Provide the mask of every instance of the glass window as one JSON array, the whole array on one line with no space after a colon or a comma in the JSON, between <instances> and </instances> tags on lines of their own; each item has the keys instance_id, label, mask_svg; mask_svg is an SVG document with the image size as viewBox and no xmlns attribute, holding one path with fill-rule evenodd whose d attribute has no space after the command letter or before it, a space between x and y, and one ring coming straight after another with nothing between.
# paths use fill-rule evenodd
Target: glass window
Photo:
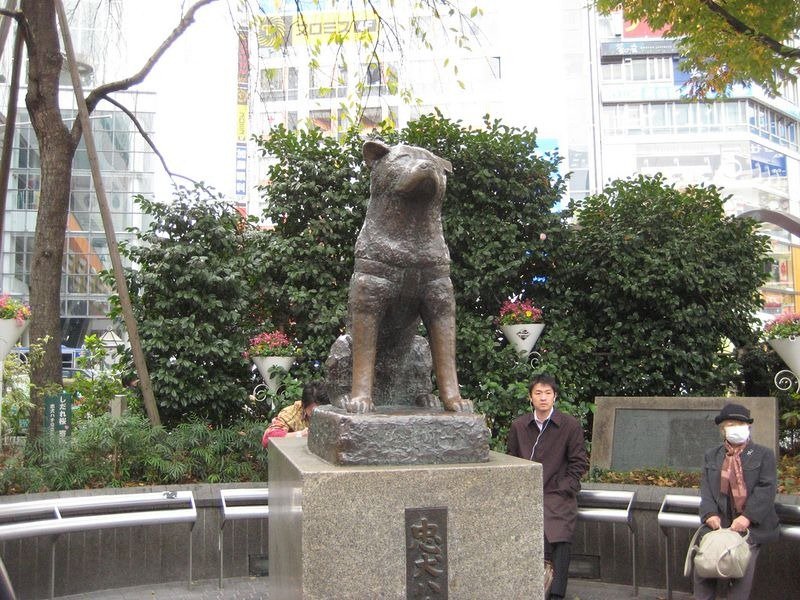
<instances>
[{"instance_id":1,"label":"glass window","mask_svg":"<svg viewBox=\"0 0 800 600\"><path fill-rule=\"evenodd\" d=\"M654 104L650 106L650 123L654 133L659 133L669 131L671 125L669 117L672 115L667 109L668 108L666 104Z\"/></svg>"},{"instance_id":2,"label":"glass window","mask_svg":"<svg viewBox=\"0 0 800 600\"><path fill-rule=\"evenodd\" d=\"M32 262L33 250L33 243L34 239L33 234L17 234L12 236L12 245L14 249L14 278L25 283L26 285L30 285L30 274Z\"/></svg>"},{"instance_id":3,"label":"glass window","mask_svg":"<svg viewBox=\"0 0 800 600\"><path fill-rule=\"evenodd\" d=\"M681 69L680 64L680 57L672 57L672 73L673 81L676 86L684 86L688 81L690 77L690 73Z\"/></svg>"},{"instance_id":4,"label":"glass window","mask_svg":"<svg viewBox=\"0 0 800 600\"><path fill-rule=\"evenodd\" d=\"M359 129L366 132L370 132L379 126L382 119L380 107L364 108L361 116Z\"/></svg>"},{"instance_id":5,"label":"glass window","mask_svg":"<svg viewBox=\"0 0 800 600\"><path fill-rule=\"evenodd\" d=\"M298 69L295 67L289 67L287 71L287 82L286 86L287 92L287 100L296 100L298 97L298 84L299 80Z\"/></svg>"},{"instance_id":6,"label":"glass window","mask_svg":"<svg viewBox=\"0 0 800 600\"><path fill-rule=\"evenodd\" d=\"M285 86L283 70L278 68L268 68L261 71L261 86L263 90L264 101L285 100Z\"/></svg>"},{"instance_id":7,"label":"glass window","mask_svg":"<svg viewBox=\"0 0 800 600\"><path fill-rule=\"evenodd\" d=\"M309 96L312 98L328 98L333 96L333 89L331 85L331 79L329 74L321 68L312 68L309 72Z\"/></svg>"},{"instance_id":8,"label":"glass window","mask_svg":"<svg viewBox=\"0 0 800 600\"><path fill-rule=\"evenodd\" d=\"M618 81L622 79L622 60L613 60L615 61L603 62L601 65L601 76L604 81Z\"/></svg>"},{"instance_id":9,"label":"glass window","mask_svg":"<svg viewBox=\"0 0 800 600\"><path fill-rule=\"evenodd\" d=\"M313 127L320 129L325 132L332 132L332 122L330 110L316 110L309 112L309 118Z\"/></svg>"},{"instance_id":10,"label":"glass window","mask_svg":"<svg viewBox=\"0 0 800 600\"><path fill-rule=\"evenodd\" d=\"M692 125L693 119L691 113L692 105L680 103L681 104L673 104L674 108L673 115L675 124L678 129L686 129Z\"/></svg>"}]
</instances>

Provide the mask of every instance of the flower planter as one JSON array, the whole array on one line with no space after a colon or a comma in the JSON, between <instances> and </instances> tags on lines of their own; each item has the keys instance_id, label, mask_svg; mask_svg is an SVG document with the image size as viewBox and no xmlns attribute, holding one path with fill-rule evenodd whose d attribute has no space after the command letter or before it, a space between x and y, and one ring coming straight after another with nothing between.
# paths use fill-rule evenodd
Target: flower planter
<instances>
[{"instance_id":1,"label":"flower planter","mask_svg":"<svg viewBox=\"0 0 800 600\"><path fill-rule=\"evenodd\" d=\"M0 319L0 357L4 359L17 342L26 328L29 322L27 320L20 324L16 319Z\"/></svg>"},{"instance_id":2,"label":"flower planter","mask_svg":"<svg viewBox=\"0 0 800 600\"><path fill-rule=\"evenodd\" d=\"M538 340L544 328L544 323L537 323L533 324L502 325L501 329L506 338L514 347L520 355L527 357Z\"/></svg>"},{"instance_id":3,"label":"flower planter","mask_svg":"<svg viewBox=\"0 0 800 600\"><path fill-rule=\"evenodd\" d=\"M17 342L28 325L28 319L21 323L13 318L9 319L0 319L0 424L2 424L2 392L4 363L7 356ZM0 425L0 439L2 436L2 430Z\"/></svg>"},{"instance_id":4,"label":"flower planter","mask_svg":"<svg viewBox=\"0 0 800 600\"><path fill-rule=\"evenodd\" d=\"M794 374L796 378L800 378L800 337L792 336L788 338L777 338L768 340L769 344Z\"/></svg>"},{"instance_id":5,"label":"flower planter","mask_svg":"<svg viewBox=\"0 0 800 600\"><path fill-rule=\"evenodd\" d=\"M252 356L251 359L258 369L265 383L271 392L275 393L285 372L288 372L295 360L293 357L281 356ZM270 372L273 367L278 367L284 371L284 373L272 373Z\"/></svg>"}]
</instances>

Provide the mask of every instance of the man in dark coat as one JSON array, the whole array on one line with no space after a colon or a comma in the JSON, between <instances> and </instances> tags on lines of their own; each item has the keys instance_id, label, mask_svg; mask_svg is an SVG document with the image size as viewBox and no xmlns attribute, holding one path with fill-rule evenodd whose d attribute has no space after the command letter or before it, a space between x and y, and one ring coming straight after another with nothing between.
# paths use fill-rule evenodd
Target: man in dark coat
<instances>
[{"instance_id":1,"label":"man in dark coat","mask_svg":"<svg viewBox=\"0 0 800 600\"><path fill-rule=\"evenodd\" d=\"M529 385L529 398L531 413L520 416L513 421L508 435L507 450L508 454L541 463L543 474L543 498L545 559L553 561L554 577L549 596L550 600L562 599L565 595L572 539L577 519L577 496L580 489L580 479L587 472L589 464L585 447L583 431L579 422L572 416L555 410L554 405L559 389L557 381L550 374L542 374L535 377Z\"/></svg>"},{"instance_id":2,"label":"man in dark coat","mask_svg":"<svg viewBox=\"0 0 800 600\"><path fill-rule=\"evenodd\" d=\"M749 600L753 581L756 561L761 544L777 540L779 536L779 522L775 509L777 471L775 455L772 450L752 442L750 435L750 424L754 423L749 410L741 404L730 403L725 405L715 419L723 438L723 444L712 448L705 453L701 482L701 503L699 509L700 521L710 529L729 528L740 533L749 532L748 540L751 550L751 559L742 578L723 581L722 586L728 600ZM717 579L701 578L695 571L693 575L694 593L697 600L714 600L717 596Z\"/></svg>"}]
</instances>

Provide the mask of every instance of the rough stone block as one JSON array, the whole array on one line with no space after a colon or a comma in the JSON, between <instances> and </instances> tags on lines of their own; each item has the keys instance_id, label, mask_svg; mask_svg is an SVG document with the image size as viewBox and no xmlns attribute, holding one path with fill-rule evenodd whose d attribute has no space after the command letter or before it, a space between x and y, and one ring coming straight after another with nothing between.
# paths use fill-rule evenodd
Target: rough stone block
<instances>
[{"instance_id":1,"label":"rough stone block","mask_svg":"<svg viewBox=\"0 0 800 600\"><path fill-rule=\"evenodd\" d=\"M352 414L332 406L322 406L313 412L308 439L309 450L330 463L338 465L406 465L475 463L488 461L490 433L482 415L407 407L377 407L375 412L364 414Z\"/></svg>"}]
</instances>

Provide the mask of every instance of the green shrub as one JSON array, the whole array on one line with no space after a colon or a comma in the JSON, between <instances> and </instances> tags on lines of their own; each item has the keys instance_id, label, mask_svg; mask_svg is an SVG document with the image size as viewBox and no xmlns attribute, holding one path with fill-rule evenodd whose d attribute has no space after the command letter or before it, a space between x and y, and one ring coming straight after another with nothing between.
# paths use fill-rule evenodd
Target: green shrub
<instances>
[{"instance_id":1,"label":"green shrub","mask_svg":"<svg viewBox=\"0 0 800 600\"><path fill-rule=\"evenodd\" d=\"M30 443L19 453L11 451L0 459L0 494L7 494L135 485L176 484L206 482L267 481L267 452L260 446L264 427L262 422L244 421L228 428L215 428L197 421L181 424L169 432L162 427L152 427L143 416L128 416L113 420L108 414L80 423L70 437L63 438L56 435L45 435Z\"/></svg>"}]
</instances>

